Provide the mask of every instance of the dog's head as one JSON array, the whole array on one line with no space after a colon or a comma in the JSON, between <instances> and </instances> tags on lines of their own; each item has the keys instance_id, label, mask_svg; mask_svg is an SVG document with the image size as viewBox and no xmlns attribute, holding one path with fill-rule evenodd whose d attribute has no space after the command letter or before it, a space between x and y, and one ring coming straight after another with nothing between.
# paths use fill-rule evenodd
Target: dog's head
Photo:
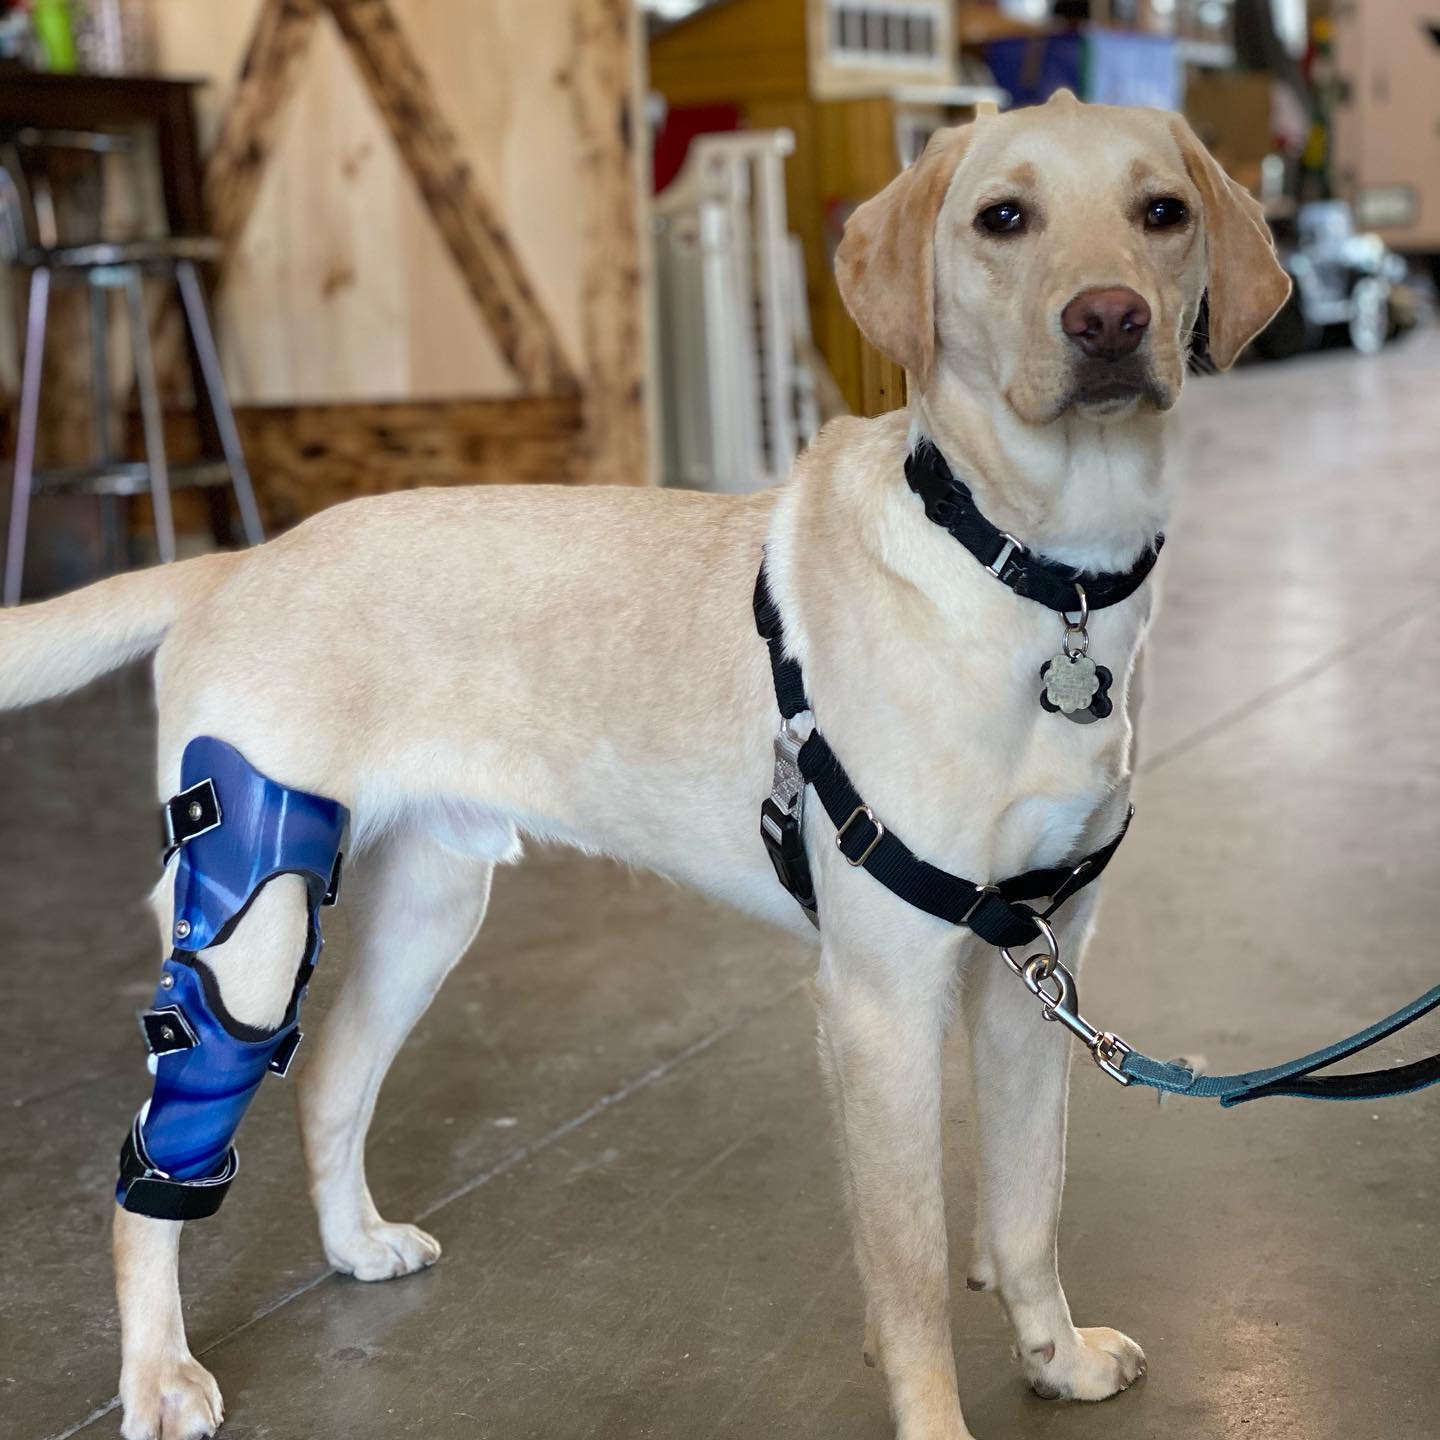
<instances>
[{"instance_id":1,"label":"dog's head","mask_svg":"<svg viewBox=\"0 0 1440 1440\"><path fill-rule=\"evenodd\" d=\"M1100 419L1126 417L1142 407L1167 410L1177 398L1202 297L1209 292L1210 355L1225 369L1286 301L1290 281L1278 262L1258 203L1220 169L1181 117L1151 110L1081 104L1065 91L1042 107L982 117L971 125L937 132L918 161L851 216L836 258L836 274L844 301L868 340L906 368L923 394L940 371L981 383L1028 425L1046 425L1073 411Z\"/></svg>"}]
</instances>

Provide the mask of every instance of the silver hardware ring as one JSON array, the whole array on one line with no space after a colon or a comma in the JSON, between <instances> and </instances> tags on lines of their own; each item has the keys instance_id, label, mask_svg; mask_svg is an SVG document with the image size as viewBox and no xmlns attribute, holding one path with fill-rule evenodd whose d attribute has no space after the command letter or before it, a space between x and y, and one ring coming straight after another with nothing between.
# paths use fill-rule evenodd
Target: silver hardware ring
<instances>
[{"instance_id":1,"label":"silver hardware ring","mask_svg":"<svg viewBox=\"0 0 1440 1440\"><path fill-rule=\"evenodd\" d=\"M1050 979L1060 956L1059 945L1053 930L1046 919L1036 913L1033 918L1048 953L1037 952L1022 961L1016 961L1008 947L1000 947L1000 955L1008 967L1020 978L1025 979L1027 970L1032 961L1040 961L1043 969L1039 977L1042 981Z\"/></svg>"},{"instance_id":2,"label":"silver hardware ring","mask_svg":"<svg viewBox=\"0 0 1440 1440\"><path fill-rule=\"evenodd\" d=\"M878 821L870 807L862 804L856 807L837 831L835 839L836 844L847 864L854 868L861 867L874 851L886 833L884 825ZM844 850L844 839L851 826L861 817L867 819L875 829L875 836L858 857L852 859Z\"/></svg>"},{"instance_id":3,"label":"silver hardware ring","mask_svg":"<svg viewBox=\"0 0 1440 1440\"><path fill-rule=\"evenodd\" d=\"M1064 652L1068 660L1087 655L1089 639L1087 629L1089 614L1088 596L1083 586L1077 582L1074 586L1080 605L1078 621L1071 621L1068 612L1061 615L1065 626L1063 646Z\"/></svg>"},{"instance_id":4,"label":"silver hardware ring","mask_svg":"<svg viewBox=\"0 0 1440 1440\"><path fill-rule=\"evenodd\" d=\"M1047 973L1043 968L1049 958L1038 953L1025 960L1022 977L1027 987L1042 1003L1042 1018L1053 1023L1057 1018L1056 1011L1061 1008L1069 1009L1073 1001L1073 987L1068 972L1062 967L1054 967ZM1053 994L1043 987L1051 979L1057 988Z\"/></svg>"}]
</instances>

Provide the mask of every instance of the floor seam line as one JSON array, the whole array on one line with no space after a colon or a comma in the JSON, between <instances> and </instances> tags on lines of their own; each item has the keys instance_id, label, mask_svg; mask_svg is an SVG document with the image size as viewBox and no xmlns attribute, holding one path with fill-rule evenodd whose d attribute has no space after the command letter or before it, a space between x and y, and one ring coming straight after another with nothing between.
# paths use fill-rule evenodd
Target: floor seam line
<instances>
[{"instance_id":1,"label":"floor seam line","mask_svg":"<svg viewBox=\"0 0 1440 1440\"><path fill-rule=\"evenodd\" d=\"M1402 622L1401 628L1420 623L1419 614L1403 619L1414 607L1407 605L1389 613L1345 644L1314 660L1293 674L1270 685L1240 705L1171 744L1138 766L1136 774L1148 775L1299 690L1368 644L1379 634Z\"/></svg>"}]
</instances>

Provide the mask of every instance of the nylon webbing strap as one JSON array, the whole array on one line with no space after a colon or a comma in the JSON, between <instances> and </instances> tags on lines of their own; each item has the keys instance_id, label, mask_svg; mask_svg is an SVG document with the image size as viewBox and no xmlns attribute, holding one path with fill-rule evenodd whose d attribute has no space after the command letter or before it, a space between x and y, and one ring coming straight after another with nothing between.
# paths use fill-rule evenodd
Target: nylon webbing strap
<instances>
[{"instance_id":1,"label":"nylon webbing strap","mask_svg":"<svg viewBox=\"0 0 1440 1440\"><path fill-rule=\"evenodd\" d=\"M982 885L946 872L918 857L868 809L823 736L816 729L801 748L798 761L802 775L815 792L836 827L838 846L849 862L866 871L902 900L951 924L964 925L991 944L1008 947L1026 944L1040 933L1028 901L1049 899L1050 905L1042 914L1047 919L1068 898L1100 875L1126 834L1130 815L1112 842L1076 864L1031 871L994 885ZM783 624L768 588L763 563L756 581L753 605L757 629L767 644L779 709L786 720L809 709L800 664L784 652Z\"/></svg>"},{"instance_id":2,"label":"nylon webbing strap","mask_svg":"<svg viewBox=\"0 0 1440 1440\"><path fill-rule=\"evenodd\" d=\"M1353 1036L1281 1066L1233 1075L1197 1075L1182 1064L1158 1062L1136 1051L1125 1056L1120 1067L1127 1079L1165 1092L1197 1098L1214 1098L1227 1108L1255 1099L1279 1096L1335 1100L1373 1100L1409 1093L1440 1082L1440 1055L1385 1069L1351 1074L1323 1075L1317 1073L1374 1045L1440 1007L1440 985L1405 1007Z\"/></svg>"},{"instance_id":3,"label":"nylon webbing strap","mask_svg":"<svg viewBox=\"0 0 1440 1440\"><path fill-rule=\"evenodd\" d=\"M756 578L753 607L757 630L767 644L778 706L783 717L788 720L810 708L805 692L801 668L797 662L784 654L783 627L778 609L769 592L763 564Z\"/></svg>"},{"instance_id":4,"label":"nylon webbing strap","mask_svg":"<svg viewBox=\"0 0 1440 1440\"><path fill-rule=\"evenodd\" d=\"M826 741L817 731L801 746L799 766L836 827L838 847L847 860L866 871L902 900L951 924L963 924L992 945L1012 947L1025 944L1039 935L1033 911L1025 902L1046 899L1052 901L1043 914L1048 918L1065 900L1101 875L1124 837L1130 818L1111 842L1076 864L1033 870L992 885L982 885L946 872L918 857L867 808Z\"/></svg>"},{"instance_id":5,"label":"nylon webbing strap","mask_svg":"<svg viewBox=\"0 0 1440 1440\"><path fill-rule=\"evenodd\" d=\"M907 457L904 470L911 489L922 499L928 519L946 530L986 568L1016 594L1061 613L1078 609L1076 585L1083 586L1090 611L1111 607L1129 597L1145 582L1156 562L1165 537L1160 533L1128 572L1078 572L1027 550L983 515L967 485L955 478L938 448L925 442Z\"/></svg>"}]
</instances>

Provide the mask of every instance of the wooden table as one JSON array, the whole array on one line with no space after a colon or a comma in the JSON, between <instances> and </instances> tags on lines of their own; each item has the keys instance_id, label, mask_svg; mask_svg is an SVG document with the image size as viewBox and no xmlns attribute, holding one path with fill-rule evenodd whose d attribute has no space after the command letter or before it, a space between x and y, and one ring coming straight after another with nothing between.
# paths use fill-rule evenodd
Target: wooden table
<instances>
[{"instance_id":1,"label":"wooden table","mask_svg":"<svg viewBox=\"0 0 1440 1440\"><path fill-rule=\"evenodd\" d=\"M193 91L208 82L202 79L41 73L20 69L0 70L0 128L26 126L44 129L100 130L140 124L154 129L157 141L164 203L170 232L177 234L207 234L203 197L201 157L195 122Z\"/></svg>"}]
</instances>

